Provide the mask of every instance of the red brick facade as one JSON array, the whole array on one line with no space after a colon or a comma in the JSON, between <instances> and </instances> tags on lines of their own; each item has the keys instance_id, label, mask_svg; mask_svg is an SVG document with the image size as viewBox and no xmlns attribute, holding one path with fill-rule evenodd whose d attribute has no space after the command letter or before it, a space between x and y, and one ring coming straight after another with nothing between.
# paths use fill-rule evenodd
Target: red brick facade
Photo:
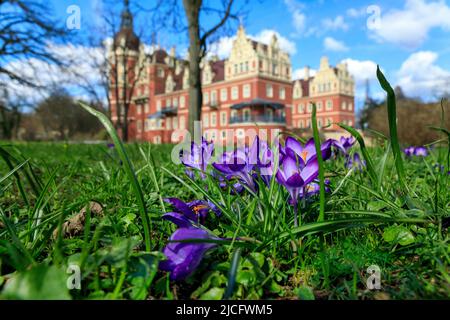
<instances>
[{"instance_id":1,"label":"red brick facade","mask_svg":"<svg viewBox=\"0 0 450 320\"><path fill-rule=\"evenodd\" d=\"M310 126L311 110L308 104L316 102L318 123L322 127L338 122L343 122L351 126L355 124L354 109L354 85L343 64L335 68L328 66L328 60L324 57L316 76L301 80L291 81L290 61L288 55L280 50L275 36L270 45L262 44L247 39L244 31L241 27L231 55L227 60L210 59L202 65L203 98L202 117L203 134L206 138L217 142L229 140L229 129L238 139L243 136L246 129L265 130L277 129L282 131L300 128L306 129ZM147 141L154 143L171 143L180 140L179 131L188 128L188 96L187 85L188 75L187 61L177 58L173 49L170 53L160 49L155 51L149 56L145 54L142 45L138 51L131 51L129 66L132 70L138 59L144 64L143 72L134 87L128 118L130 140ZM117 120L116 105L117 99L113 97L111 114L113 122ZM323 130L339 130L335 124Z\"/></svg>"}]
</instances>

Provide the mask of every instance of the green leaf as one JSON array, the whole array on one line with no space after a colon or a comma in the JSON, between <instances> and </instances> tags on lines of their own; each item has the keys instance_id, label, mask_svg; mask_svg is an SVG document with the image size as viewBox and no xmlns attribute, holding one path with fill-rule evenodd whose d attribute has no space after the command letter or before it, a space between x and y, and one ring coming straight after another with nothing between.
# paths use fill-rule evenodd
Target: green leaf
<instances>
[{"instance_id":1,"label":"green leaf","mask_svg":"<svg viewBox=\"0 0 450 320\"><path fill-rule=\"evenodd\" d=\"M304 286L302 286L294 290L300 300L315 300L315 297L313 291L310 287Z\"/></svg>"},{"instance_id":2,"label":"green leaf","mask_svg":"<svg viewBox=\"0 0 450 320\"><path fill-rule=\"evenodd\" d=\"M383 239L388 242L393 242L401 244L399 245L405 246L414 243L415 239L414 235L413 235L409 229L403 226L392 226L385 229L383 235Z\"/></svg>"},{"instance_id":3,"label":"green leaf","mask_svg":"<svg viewBox=\"0 0 450 320\"><path fill-rule=\"evenodd\" d=\"M24 272L18 273L6 283L1 295L3 297L1 298L23 300L67 300L71 299L67 285L67 282L69 275L64 272L64 270L54 266L38 265Z\"/></svg>"},{"instance_id":4,"label":"green leaf","mask_svg":"<svg viewBox=\"0 0 450 320\"><path fill-rule=\"evenodd\" d=\"M221 288L212 288L209 290L200 297L200 300L221 300L223 296L225 289Z\"/></svg>"},{"instance_id":5,"label":"green leaf","mask_svg":"<svg viewBox=\"0 0 450 320\"><path fill-rule=\"evenodd\" d=\"M245 286L248 286L252 284L256 281L256 276L254 272L246 270L239 272L236 277L236 282Z\"/></svg>"}]
</instances>

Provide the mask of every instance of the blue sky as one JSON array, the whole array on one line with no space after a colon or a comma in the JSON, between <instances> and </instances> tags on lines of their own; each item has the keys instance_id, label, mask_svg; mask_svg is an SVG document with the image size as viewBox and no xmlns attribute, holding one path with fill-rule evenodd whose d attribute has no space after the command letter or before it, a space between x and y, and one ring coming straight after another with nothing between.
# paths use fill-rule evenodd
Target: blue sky
<instances>
[{"instance_id":1,"label":"blue sky","mask_svg":"<svg viewBox=\"0 0 450 320\"><path fill-rule=\"evenodd\" d=\"M261 41L267 41L274 31L280 36L283 47L291 53L292 66L296 75L301 76L300 70L307 64L314 69L318 67L320 56L327 55L333 65L345 60L357 81L357 95L359 103L364 92L364 81L369 78L371 85L371 91L375 97L383 97L375 78L375 65L379 64L394 85L398 84L402 86L407 94L425 99L431 99L443 91L450 90L450 0L316 0L250 0L245 9L249 12L244 22L247 34ZM82 20L80 36L90 32L85 26L99 19L98 15L104 3L100 0L51 0L56 17L63 19L67 17L66 9L70 5L77 5L81 8ZM187 44L185 35L168 33L158 36L161 45L168 48L176 43L178 52L186 51ZM227 55L233 35L225 35L212 47L222 56ZM139 0L131 0L133 9L137 11L133 1L148 7L149 1ZM146 17L144 13L138 13L138 26ZM245 0L237 0L237 7L242 5ZM211 18L206 17L203 22L212 23Z\"/></svg>"}]
</instances>

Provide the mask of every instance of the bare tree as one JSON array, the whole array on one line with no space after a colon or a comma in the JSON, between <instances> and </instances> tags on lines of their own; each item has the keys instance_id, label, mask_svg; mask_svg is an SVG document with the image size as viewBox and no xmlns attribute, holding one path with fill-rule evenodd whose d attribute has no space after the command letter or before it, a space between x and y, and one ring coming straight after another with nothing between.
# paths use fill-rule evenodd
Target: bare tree
<instances>
[{"instance_id":1,"label":"bare tree","mask_svg":"<svg viewBox=\"0 0 450 320\"><path fill-rule=\"evenodd\" d=\"M114 123L117 129L120 129L123 141L128 141L128 132L129 124L128 117L133 100L136 87L143 76L145 71L146 62L149 58L148 54L139 55L137 60L131 66L129 61L130 54L134 51L140 53L140 43L139 39L145 39L146 34L142 31L150 28L145 28L141 29L138 36L134 34L133 18L129 10L129 1L124 1L125 7L122 12L120 25L117 19L118 14L115 5L122 2L122 0L108 0L99 15L101 16L101 24L96 26L95 36L90 37L88 40L89 45L101 52L99 56L96 51L92 51L94 56L90 57L91 67L98 73L98 80L95 84L84 78L81 85L96 101L102 101L102 97L105 97L110 117L112 116L112 108L114 104L117 119ZM79 74L81 79L85 75Z\"/></svg>"},{"instance_id":2,"label":"bare tree","mask_svg":"<svg viewBox=\"0 0 450 320\"><path fill-rule=\"evenodd\" d=\"M65 29L59 26L58 22L51 18L50 9L43 1L27 0L0 0L0 84L2 100L0 104L0 121L4 138L10 139L16 136L22 116L23 109L28 105L27 97L21 97L15 92L11 92L11 85L13 84L40 89L45 89L39 80L37 71L33 70L34 64L28 62L25 73L22 66L23 61L31 59L63 68L63 64L49 44L63 41L67 34Z\"/></svg>"},{"instance_id":3,"label":"bare tree","mask_svg":"<svg viewBox=\"0 0 450 320\"><path fill-rule=\"evenodd\" d=\"M225 33L233 28L229 22L236 21L245 15L244 8L247 2L245 1L238 9L234 0L182 0L182 4L176 0L158 0L154 8L149 9L153 14L152 19L154 26L161 28L170 28L177 32L187 32L189 43L189 129L192 135L194 132L194 122L201 119L202 96L201 81L201 63L207 52L207 48L209 44L218 38L219 32ZM215 22L210 25L202 24L202 19L206 16L215 18ZM186 20L181 19L183 11L185 16Z\"/></svg>"},{"instance_id":4,"label":"bare tree","mask_svg":"<svg viewBox=\"0 0 450 320\"><path fill-rule=\"evenodd\" d=\"M52 50L49 48L48 43L52 41L60 41L66 35L66 31L58 25L57 21L50 18L49 7L44 4L46 2L30 0L0 0L0 74L7 77L0 77L0 83L8 79L30 86L36 86L36 82L17 71L6 67L13 59L28 59L33 58L50 63L57 64L61 63Z\"/></svg>"}]
</instances>

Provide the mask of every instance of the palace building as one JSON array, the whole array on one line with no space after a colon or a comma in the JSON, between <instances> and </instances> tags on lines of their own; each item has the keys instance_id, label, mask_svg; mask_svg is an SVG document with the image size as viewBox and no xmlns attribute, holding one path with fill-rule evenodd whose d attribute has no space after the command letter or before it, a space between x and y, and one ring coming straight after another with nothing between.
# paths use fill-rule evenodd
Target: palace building
<instances>
[{"instance_id":1,"label":"palace building","mask_svg":"<svg viewBox=\"0 0 450 320\"><path fill-rule=\"evenodd\" d=\"M342 122L351 126L355 124L354 105L355 83L345 64L339 64L335 67L331 66L327 58L323 57L320 61L320 67L314 75L310 74L309 67L305 68L303 79L293 80L290 56L281 49L275 34L268 44L257 42L249 38L242 26L238 29L229 58L223 60L213 57L205 58L202 64L202 90L203 94L202 123L204 135L208 140L221 141L226 140L227 130L233 129L237 138L243 136L246 129L252 128L283 131L308 130L311 126L312 103L316 103L318 124L326 133L340 130L334 123ZM133 31L133 20L126 1L126 6L122 14L121 30L116 35L109 57L112 66L117 66L117 70L110 83L111 117L113 122L128 121L128 139L139 141L149 141L153 143L175 143L172 133L179 129L188 129L188 88L189 70L187 60L177 57L174 48L168 52L158 48L149 54ZM117 110L126 100L129 106L127 114L120 108L120 120Z\"/></svg>"}]
</instances>

